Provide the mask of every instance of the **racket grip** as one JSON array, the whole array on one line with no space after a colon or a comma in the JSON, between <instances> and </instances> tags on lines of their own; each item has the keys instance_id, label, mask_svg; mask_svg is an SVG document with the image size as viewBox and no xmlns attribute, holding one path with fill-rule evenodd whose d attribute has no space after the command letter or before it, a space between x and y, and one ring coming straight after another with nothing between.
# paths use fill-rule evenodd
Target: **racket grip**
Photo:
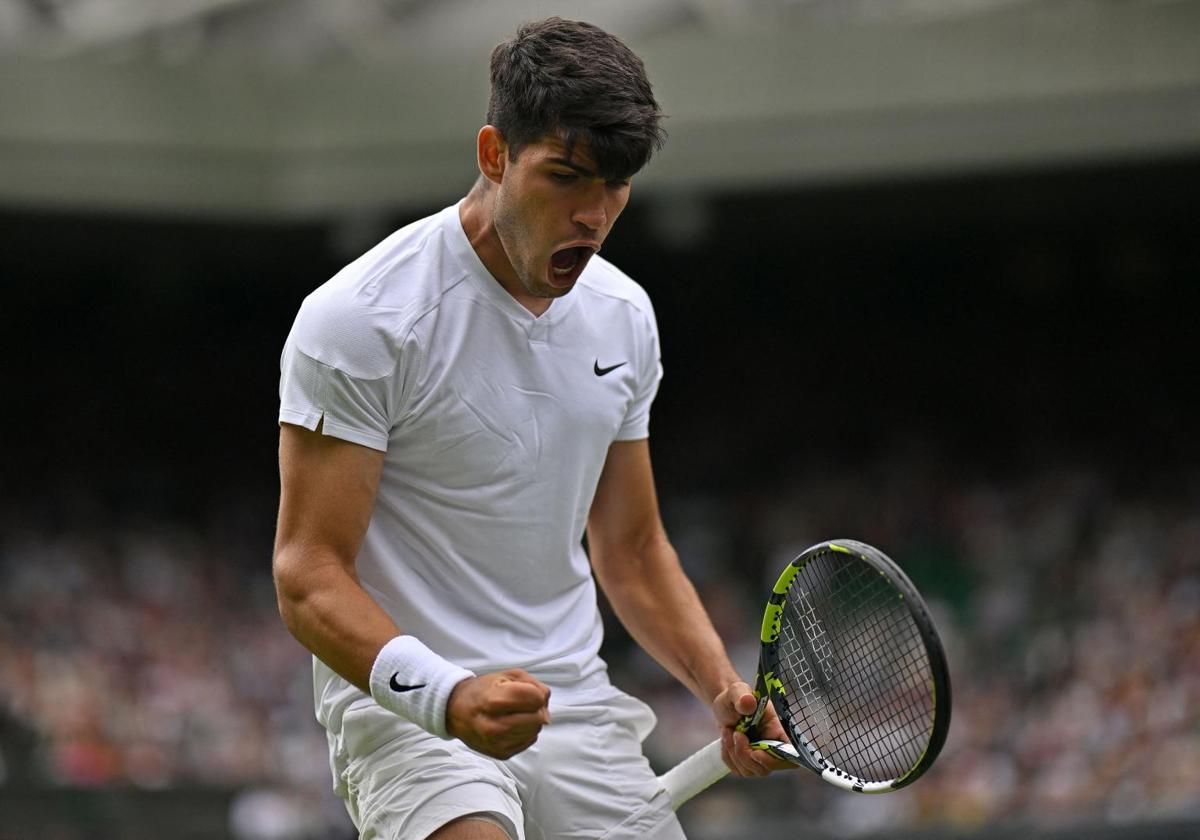
<instances>
[{"instance_id":1,"label":"racket grip","mask_svg":"<svg viewBox=\"0 0 1200 840\"><path fill-rule=\"evenodd\" d=\"M730 772L722 760L720 740L715 740L691 755L657 778L661 787L668 795L673 809L676 810L690 799L724 777Z\"/></svg>"}]
</instances>

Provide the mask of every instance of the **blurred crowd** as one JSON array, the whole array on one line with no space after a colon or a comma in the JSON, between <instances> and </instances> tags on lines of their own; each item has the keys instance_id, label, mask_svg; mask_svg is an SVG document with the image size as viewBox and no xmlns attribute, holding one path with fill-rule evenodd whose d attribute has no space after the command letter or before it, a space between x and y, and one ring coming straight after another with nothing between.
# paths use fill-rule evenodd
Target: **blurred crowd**
<instances>
[{"instance_id":1,"label":"blurred crowd","mask_svg":"<svg viewBox=\"0 0 1200 840\"><path fill-rule=\"evenodd\" d=\"M804 772L757 782L726 782L687 806L688 821L718 830L762 802L843 835L908 825L969 828L1016 818L1044 824L1095 819L1123 822L1200 814L1200 485L1122 487L1088 470L1044 467L1005 478L967 477L937 458L900 459L852 469L812 467L799 482L731 497L663 495L668 529L743 673L753 674L762 595L789 557L822 538L856 537L884 548L926 592L951 659L954 711L950 736L939 763L914 786L882 798L838 793ZM32 734L25 753L0 749L0 785L166 788L189 784L234 787L254 792L237 803L250 824L271 810L304 817L290 837L312 836L327 812L329 782L323 735L312 717L308 657L278 621L263 535L244 541L163 523L52 530L9 520L0 543L0 716ZM651 702L660 719L646 749L663 768L713 737L707 710L675 685L612 624L605 652L616 683Z\"/></svg>"},{"instance_id":2,"label":"blurred crowd","mask_svg":"<svg viewBox=\"0 0 1200 840\"><path fill-rule=\"evenodd\" d=\"M803 773L750 783L726 783L688 806L695 825L718 826L703 836L726 836L746 814L778 811L781 805L838 836L932 825L961 830L1012 822L1049 826L1085 822L1121 823L1200 818L1200 484L1146 482L1125 490L1098 473L1078 468L1043 468L1014 477L981 479L955 475L954 466L935 459L904 457L856 470L815 470L802 482L732 504L715 499L670 510L681 551L743 673L754 673L760 600L786 561L823 538L856 537L886 549L926 594L951 660L953 715L950 735L939 761L917 784L885 797L847 796ZM645 693L660 712L660 724L648 746L666 766L710 738L706 710L673 687L644 657L634 657L631 673L650 677ZM752 594L730 572L755 568Z\"/></svg>"},{"instance_id":3,"label":"blurred crowd","mask_svg":"<svg viewBox=\"0 0 1200 840\"><path fill-rule=\"evenodd\" d=\"M9 523L0 550L0 713L33 732L32 745L21 751L12 746L0 771L0 784L86 788L113 786L155 790L183 786L237 788L252 792L239 807L263 814L259 822L315 827L328 806L321 795L329 788L324 736L312 717L310 657L281 627L269 572L269 547L256 552L236 539L158 523L93 530L73 528L54 534ZM271 804L287 800L294 816L271 818ZM272 836L273 832L249 830L243 836ZM328 837L316 832L279 835Z\"/></svg>"}]
</instances>

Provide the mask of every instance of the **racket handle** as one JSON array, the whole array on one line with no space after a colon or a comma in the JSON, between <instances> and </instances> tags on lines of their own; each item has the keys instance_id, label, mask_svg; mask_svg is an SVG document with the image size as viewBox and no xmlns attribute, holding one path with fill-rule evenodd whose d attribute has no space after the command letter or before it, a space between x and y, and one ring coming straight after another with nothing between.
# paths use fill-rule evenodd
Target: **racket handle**
<instances>
[{"instance_id":1,"label":"racket handle","mask_svg":"<svg viewBox=\"0 0 1200 840\"><path fill-rule=\"evenodd\" d=\"M724 777L730 772L721 758L721 744L719 739L705 746L657 778L661 788L667 792L673 809L676 810L690 799Z\"/></svg>"}]
</instances>

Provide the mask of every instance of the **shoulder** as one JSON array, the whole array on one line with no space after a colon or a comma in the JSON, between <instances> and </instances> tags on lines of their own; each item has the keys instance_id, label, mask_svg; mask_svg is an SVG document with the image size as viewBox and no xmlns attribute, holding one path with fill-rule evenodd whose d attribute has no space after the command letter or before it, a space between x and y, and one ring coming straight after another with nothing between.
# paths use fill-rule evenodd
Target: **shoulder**
<instances>
[{"instance_id":1,"label":"shoulder","mask_svg":"<svg viewBox=\"0 0 1200 840\"><path fill-rule=\"evenodd\" d=\"M596 303L616 311L623 311L627 316L636 314L653 322L654 318L653 306L648 295L642 286L610 262L596 255L592 258L587 268L581 276L579 282L580 289Z\"/></svg>"},{"instance_id":2,"label":"shoulder","mask_svg":"<svg viewBox=\"0 0 1200 840\"><path fill-rule=\"evenodd\" d=\"M403 343L417 321L438 307L445 295L464 278L455 261L447 259L438 214L401 228L340 271L303 300L288 342L305 355L357 378L373 379L385 376L395 369Z\"/></svg>"}]
</instances>

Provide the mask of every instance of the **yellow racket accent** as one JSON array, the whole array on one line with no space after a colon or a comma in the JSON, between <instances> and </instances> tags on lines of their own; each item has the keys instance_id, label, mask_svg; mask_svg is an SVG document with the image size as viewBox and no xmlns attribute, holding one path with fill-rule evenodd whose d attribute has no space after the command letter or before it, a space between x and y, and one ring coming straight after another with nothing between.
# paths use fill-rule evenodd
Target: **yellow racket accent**
<instances>
[{"instance_id":1,"label":"yellow racket accent","mask_svg":"<svg viewBox=\"0 0 1200 840\"><path fill-rule=\"evenodd\" d=\"M794 578L799 572L801 567L789 564L780 575L773 588L773 595L778 597L778 601L773 597L765 608L760 633L760 639L762 643L767 644L774 642L778 637L782 620L782 601L789 589Z\"/></svg>"},{"instance_id":2,"label":"yellow racket accent","mask_svg":"<svg viewBox=\"0 0 1200 840\"><path fill-rule=\"evenodd\" d=\"M780 575L772 590L775 595L785 595L789 589L792 581L801 568L790 563Z\"/></svg>"},{"instance_id":3,"label":"yellow racket accent","mask_svg":"<svg viewBox=\"0 0 1200 840\"><path fill-rule=\"evenodd\" d=\"M768 672L764 677L764 682L769 690L777 693L781 695L787 695L783 684L779 678L775 676L774 672Z\"/></svg>"},{"instance_id":4,"label":"yellow racket accent","mask_svg":"<svg viewBox=\"0 0 1200 840\"><path fill-rule=\"evenodd\" d=\"M764 612L760 635L760 640L765 644L769 644L777 639L781 629L781 623L783 607L781 604L768 604Z\"/></svg>"}]
</instances>

